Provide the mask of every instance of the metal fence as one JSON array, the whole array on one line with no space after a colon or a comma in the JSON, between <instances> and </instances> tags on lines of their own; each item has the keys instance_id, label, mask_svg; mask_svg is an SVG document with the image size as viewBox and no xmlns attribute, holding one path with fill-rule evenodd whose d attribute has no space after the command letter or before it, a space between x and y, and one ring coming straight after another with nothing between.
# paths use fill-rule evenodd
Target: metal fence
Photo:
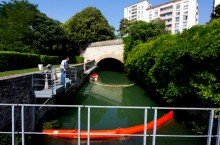
<instances>
[{"instance_id":1,"label":"metal fence","mask_svg":"<svg viewBox=\"0 0 220 145\"><path fill-rule=\"evenodd\" d=\"M121 134L119 135L126 136L139 136L143 137L143 145L147 145L147 137L152 137L152 145L156 145L156 138L159 137L170 137L191 138L207 138L207 142L206 145L210 145L214 137L215 141L216 142L211 144L220 145L220 112L218 115L217 130L216 134L213 134L214 110L215 111L220 111L220 108L186 108L166 107L144 107L124 106L93 106L73 105L45 105L42 107L51 107L78 108L78 145L82 144L81 143L80 135L81 127L81 123L80 125L81 119L81 109L84 108L88 109L88 120L87 129L88 127L87 145L90 145L90 113L91 109L100 108L104 108L129 109L140 109L144 110L144 127L145 129L147 125L148 111L153 109L154 113L154 118L153 123L154 121L153 133L149 134L148 135L147 130L148 129L144 130L143 134L136 134L132 135L128 134ZM156 124L157 120L157 114L158 110L190 110L205 111L209 111L210 115L208 131L207 135L165 135L157 134L157 128ZM25 131L25 122L24 118L25 114L25 110L24 112L25 107L41 107L43 106L42 105L30 104L0 104L1 107L8 106L6 107L11 107L11 118L12 122L11 126L12 128L11 132L0 132L0 134L11 134L12 136L12 145L15 145L15 134L17 133L15 130L15 107L21 107L21 131L18 131L21 133L22 137L22 145L25 145L25 135L30 134L45 134L41 132L29 132Z\"/></svg>"}]
</instances>

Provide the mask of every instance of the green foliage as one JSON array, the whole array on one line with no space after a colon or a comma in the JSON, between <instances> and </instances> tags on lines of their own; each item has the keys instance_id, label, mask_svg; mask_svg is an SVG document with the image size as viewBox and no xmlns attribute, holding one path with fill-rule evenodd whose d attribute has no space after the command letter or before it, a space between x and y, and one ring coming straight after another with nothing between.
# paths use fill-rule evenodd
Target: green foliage
<instances>
[{"instance_id":1,"label":"green foliage","mask_svg":"<svg viewBox=\"0 0 220 145\"><path fill-rule=\"evenodd\" d=\"M220 18L220 4L216 6L214 11L211 15L211 20Z\"/></svg>"},{"instance_id":2,"label":"green foliage","mask_svg":"<svg viewBox=\"0 0 220 145\"><path fill-rule=\"evenodd\" d=\"M80 63L84 63L84 57L79 56L75 56L71 58L73 59L69 60L74 63L78 63L76 64Z\"/></svg>"},{"instance_id":3,"label":"green foliage","mask_svg":"<svg viewBox=\"0 0 220 145\"><path fill-rule=\"evenodd\" d=\"M194 132L198 134L203 135L206 131L207 133L207 125L197 123L193 121L191 122L190 123L193 129L191 130Z\"/></svg>"},{"instance_id":4,"label":"green foliage","mask_svg":"<svg viewBox=\"0 0 220 145\"><path fill-rule=\"evenodd\" d=\"M58 120L54 120L47 122L43 123L43 129L58 129L60 126L60 124Z\"/></svg>"},{"instance_id":5,"label":"green foliage","mask_svg":"<svg viewBox=\"0 0 220 145\"><path fill-rule=\"evenodd\" d=\"M209 24L202 26L195 26L177 35L165 35L149 40L144 43L140 43L128 49L126 46L133 44L132 38L126 38L125 41L125 49L128 50L125 62L129 75L146 86L149 91L156 94L170 103L179 103L179 105L185 105L192 106L201 105L200 101L207 105L210 104L220 106L220 74L219 76L220 68L220 34L220 19L214 20ZM185 103L181 104L184 99Z\"/></svg>"},{"instance_id":6,"label":"green foliage","mask_svg":"<svg viewBox=\"0 0 220 145\"><path fill-rule=\"evenodd\" d=\"M109 26L108 22L107 21L100 11L97 8L93 7L88 7L84 9L83 10L72 17L64 24L64 28L65 28L69 35L69 38L72 44L77 44L75 45L81 46L82 44L86 44L92 42L100 41L105 40L110 40L114 38L114 34L113 27Z\"/></svg>"},{"instance_id":7,"label":"green foliage","mask_svg":"<svg viewBox=\"0 0 220 145\"><path fill-rule=\"evenodd\" d=\"M3 145L8 145L12 144L12 138L11 134L1 134L0 137L0 144ZM15 135L15 145L20 145L22 143L22 139L21 135Z\"/></svg>"},{"instance_id":8,"label":"green foliage","mask_svg":"<svg viewBox=\"0 0 220 145\"><path fill-rule=\"evenodd\" d=\"M57 64L62 61L62 57L58 56L52 56L40 55L40 61L41 63L46 65L49 64Z\"/></svg>"},{"instance_id":9,"label":"green foliage","mask_svg":"<svg viewBox=\"0 0 220 145\"><path fill-rule=\"evenodd\" d=\"M65 30L61 27L61 23L48 17L37 9L37 6L32 4L25 0L20 1L16 0L11 0L9 3L3 2L0 5L0 51L12 51L28 53L34 53L50 55L59 55L61 56L71 49Z\"/></svg>"},{"instance_id":10,"label":"green foliage","mask_svg":"<svg viewBox=\"0 0 220 145\"><path fill-rule=\"evenodd\" d=\"M126 60L127 55L135 46L139 44L147 41L151 39L160 35L166 34L169 33L169 32L165 30L165 22L159 19L158 20L152 21L148 23L144 21L135 21L130 24L129 25L128 31L128 36L124 38L125 47L124 52L124 57Z\"/></svg>"},{"instance_id":11,"label":"green foliage","mask_svg":"<svg viewBox=\"0 0 220 145\"><path fill-rule=\"evenodd\" d=\"M29 36L31 35L31 28L30 26L32 21L34 17L34 14L38 12L36 6L31 4L26 1L9 1L11 2L1 4L0 7L0 50L10 50L8 51L14 50L21 51L21 49L25 47L28 48L27 44L31 41Z\"/></svg>"},{"instance_id":12,"label":"green foliage","mask_svg":"<svg viewBox=\"0 0 220 145\"><path fill-rule=\"evenodd\" d=\"M129 19L124 18L122 19L121 19L119 28L118 32L120 33L118 35L120 38L125 36L128 35L129 31L129 27L131 23L131 21L127 20Z\"/></svg>"},{"instance_id":13,"label":"green foliage","mask_svg":"<svg viewBox=\"0 0 220 145\"><path fill-rule=\"evenodd\" d=\"M67 49L69 46L69 44L65 30L61 27L61 23L57 21L47 17L46 15L41 13L37 13L34 18L32 24L32 43L31 45L33 49L37 52L41 54L59 55L63 55L66 53Z\"/></svg>"},{"instance_id":14,"label":"green foliage","mask_svg":"<svg viewBox=\"0 0 220 145\"><path fill-rule=\"evenodd\" d=\"M45 64L43 65L52 64L60 64L61 60L62 62L63 57L59 56L53 56L39 55L23 53L6 51L0 51L0 71L18 70L23 69L35 67L37 67L38 64ZM71 57L70 62L73 63L82 63L84 62L84 58L79 56L73 56L75 57Z\"/></svg>"},{"instance_id":15,"label":"green foliage","mask_svg":"<svg viewBox=\"0 0 220 145\"><path fill-rule=\"evenodd\" d=\"M0 71L14 70L19 69L29 68L37 66L37 63L38 65L40 61L40 57L37 55L33 54L29 54L14 52L0 51Z\"/></svg>"}]
</instances>

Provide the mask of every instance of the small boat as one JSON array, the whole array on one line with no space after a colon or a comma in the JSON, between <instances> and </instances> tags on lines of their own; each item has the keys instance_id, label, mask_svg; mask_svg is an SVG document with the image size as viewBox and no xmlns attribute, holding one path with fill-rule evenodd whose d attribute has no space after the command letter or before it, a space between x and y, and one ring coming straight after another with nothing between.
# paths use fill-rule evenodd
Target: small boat
<instances>
[{"instance_id":1,"label":"small boat","mask_svg":"<svg viewBox=\"0 0 220 145\"><path fill-rule=\"evenodd\" d=\"M91 82L92 81L97 81L98 79L98 74L91 74L89 78Z\"/></svg>"}]
</instances>

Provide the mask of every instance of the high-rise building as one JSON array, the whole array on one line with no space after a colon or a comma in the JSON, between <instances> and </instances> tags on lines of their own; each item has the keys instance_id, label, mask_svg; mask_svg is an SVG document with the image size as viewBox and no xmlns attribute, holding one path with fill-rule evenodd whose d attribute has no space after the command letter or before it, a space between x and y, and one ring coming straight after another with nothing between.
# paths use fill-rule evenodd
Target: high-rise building
<instances>
[{"instance_id":1,"label":"high-rise building","mask_svg":"<svg viewBox=\"0 0 220 145\"><path fill-rule=\"evenodd\" d=\"M136 14L132 15L127 15L131 13L133 13L132 8L134 6L138 4L138 3L125 8L124 13L125 18L129 20L144 20L147 22L160 18L160 19L165 20L166 29L171 31L173 33L171 34L176 34L195 25L198 25L198 5L197 0L170 0L172 1L157 6L153 6L153 8L148 2L148 7L144 12L143 10L144 15L143 15L142 19L137 19L139 18L134 16L136 16Z\"/></svg>"},{"instance_id":2,"label":"high-rise building","mask_svg":"<svg viewBox=\"0 0 220 145\"><path fill-rule=\"evenodd\" d=\"M141 1L136 3L132 5L128 6L124 8L124 18L125 18L131 21L139 20L143 20L146 21L147 19L147 13L146 9L150 8L152 6L146 1L148 0L143 0Z\"/></svg>"},{"instance_id":3,"label":"high-rise building","mask_svg":"<svg viewBox=\"0 0 220 145\"><path fill-rule=\"evenodd\" d=\"M147 9L148 16L147 17L147 22L149 22L152 20L160 18L160 19L165 20L166 29L171 31L174 34L176 34L180 32L193 26L194 25L198 25L198 5L197 0L172 0L172 1L153 7Z\"/></svg>"},{"instance_id":4,"label":"high-rise building","mask_svg":"<svg viewBox=\"0 0 220 145\"><path fill-rule=\"evenodd\" d=\"M214 8L218 5L220 4L220 0L214 0L214 5L213 6Z\"/></svg>"}]
</instances>

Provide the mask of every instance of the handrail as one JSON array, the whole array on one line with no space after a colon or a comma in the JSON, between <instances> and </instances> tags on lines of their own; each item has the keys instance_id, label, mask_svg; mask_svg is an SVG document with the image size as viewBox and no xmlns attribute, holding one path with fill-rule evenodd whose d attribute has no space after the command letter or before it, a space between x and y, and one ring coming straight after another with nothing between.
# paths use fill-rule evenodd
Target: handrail
<instances>
[{"instance_id":1,"label":"handrail","mask_svg":"<svg viewBox=\"0 0 220 145\"><path fill-rule=\"evenodd\" d=\"M154 110L154 120L153 134L148 134L146 129L142 134L119 134L122 136L139 136L143 137L143 145L146 145L146 137L153 137L152 145L155 145L156 141L156 137L179 137L183 138L188 137L192 138L193 137L203 138L207 138L207 142L206 145L211 145L212 138L216 138L216 142L215 145L219 145L220 141L220 112L219 115L217 133L216 135L212 132L214 116L214 111L219 111L220 109L220 108L193 108L173 107L158 107L138 106L102 106L82 105L54 105L44 104L46 105L38 104L0 104L0 106L11 106L11 112L12 110L11 116L12 124L12 128L11 132L1 132L0 130L0 134L11 134L12 136L12 145L16 144L15 143L15 134L18 134L18 132L15 132L15 107L21 107L21 129L20 133L22 134L22 145L25 145L25 134L44 134L46 133L38 132L29 132L25 131L25 122L24 124L25 118L24 120L25 112L25 107L57 107L74 108L78 108L78 132L79 130L78 137L78 144L80 145L80 140L81 142L80 135L80 130L81 132L80 124L80 120L81 108L87 108L88 110L88 127L88 132L87 145L90 145L90 138L89 134L90 130L90 118L91 114L90 113L91 109L98 108L113 108L134 109L143 109L144 111L144 124L146 128L146 126L147 114L148 110ZM201 111L202 110L206 110L210 111L209 130L208 134L206 135L181 135L157 134L156 130L157 130L156 122L157 120L157 111L160 110L197 110ZM104 134L107 135L109 134Z\"/></svg>"}]
</instances>

